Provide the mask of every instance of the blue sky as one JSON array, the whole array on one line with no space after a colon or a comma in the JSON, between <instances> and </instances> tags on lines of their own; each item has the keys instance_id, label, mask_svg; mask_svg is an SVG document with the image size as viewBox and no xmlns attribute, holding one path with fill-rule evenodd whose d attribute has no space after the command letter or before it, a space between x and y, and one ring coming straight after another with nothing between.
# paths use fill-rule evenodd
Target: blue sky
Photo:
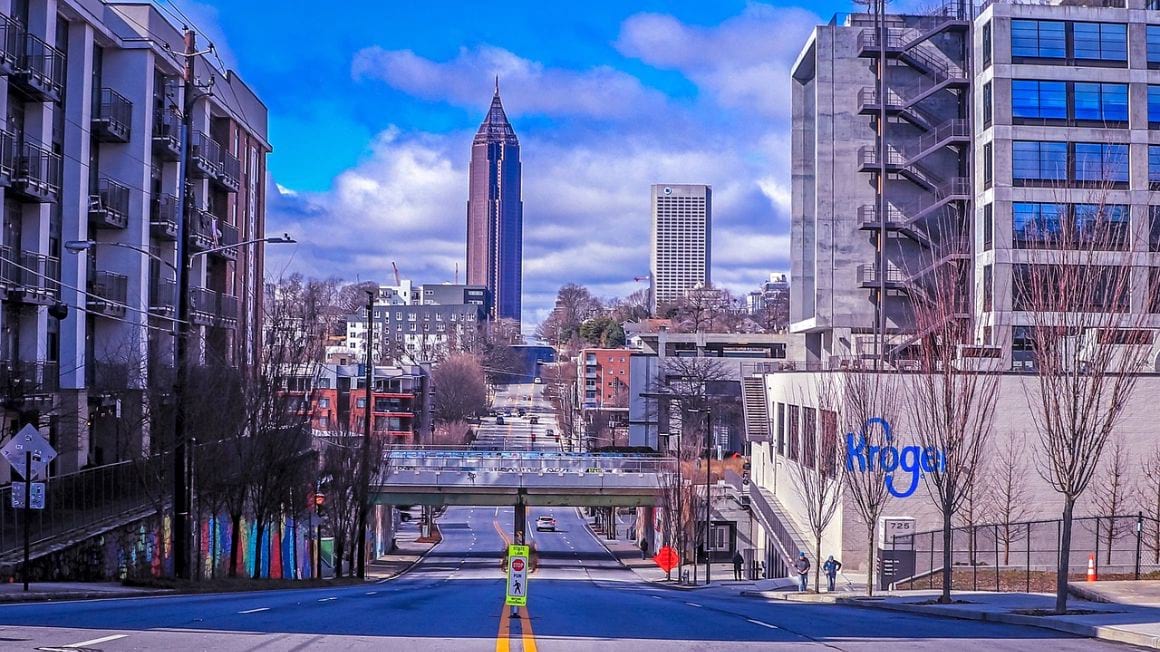
<instances>
[{"instance_id":1,"label":"blue sky","mask_svg":"<svg viewBox=\"0 0 1160 652\"><path fill-rule=\"evenodd\" d=\"M290 231L302 244L268 250L267 275L289 272L389 281L391 260L411 279L421 282L451 281L456 261L463 263L469 142L489 104L494 75L499 74L504 105L522 143L525 229L525 323L542 320L560 284L579 281L606 298L641 288L632 279L648 270L649 183L693 182L714 184L713 280L741 292L755 286L770 272L788 270L789 133L788 70L812 27L850 4L825 2L799 6L729 1L543 3L344 0L321 14L316 0L175 0L270 108L271 186L267 220L269 232Z\"/></svg>"}]
</instances>

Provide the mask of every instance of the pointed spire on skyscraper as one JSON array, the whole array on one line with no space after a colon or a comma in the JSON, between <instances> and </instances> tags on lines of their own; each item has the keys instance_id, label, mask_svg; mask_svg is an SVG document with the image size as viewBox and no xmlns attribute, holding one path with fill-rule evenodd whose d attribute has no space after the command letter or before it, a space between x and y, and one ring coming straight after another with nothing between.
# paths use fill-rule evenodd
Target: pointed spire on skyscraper
<instances>
[{"instance_id":1,"label":"pointed spire on skyscraper","mask_svg":"<svg viewBox=\"0 0 1160 652\"><path fill-rule=\"evenodd\" d=\"M500 92L499 89L499 77L497 74L495 77L495 96L498 97Z\"/></svg>"},{"instance_id":2,"label":"pointed spire on skyscraper","mask_svg":"<svg viewBox=\"0 0 1160 652\"><path fill-rule=\"evenodd\" d=\"M495 92L488 112L475 136L474 142L478 143L491 142L504 142L510 144L518 144L518 140L506 116L500 97L498 75L495 75Z\"/></svg>"}]
</instances>

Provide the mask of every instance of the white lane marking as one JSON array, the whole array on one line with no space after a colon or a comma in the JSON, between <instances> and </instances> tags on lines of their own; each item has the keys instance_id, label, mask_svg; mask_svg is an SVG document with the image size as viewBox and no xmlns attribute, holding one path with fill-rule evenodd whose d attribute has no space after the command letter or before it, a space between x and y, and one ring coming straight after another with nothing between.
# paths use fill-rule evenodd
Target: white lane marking
<instances>
[{"instance_id":1,"label":"white lane marking","mask_svg":"<svg viewBox=\"0 0 1160 652\"><path fill-rule=\"evenodd\" d=\"M64 648L84 648L103 643L125 638L129 635L123 634L112 635L99 638L61 646Z\"/></svg>"},{"instance_id":2,"label":"white lane marking","mask_svg":"<svg viewBox=\"0 0 1160 652\"><path fill-rule=\"evenodd\" d=\"M325 602L332 601L337 599L337 597L326 597L328 598L319 599L318 602Z\"/></svg>"},{"instance_id":3,"label":"white lane marking","mask_svg":"<svg viewBox=\"0 0 1160 652\"><path fill-rule=\"evenodd\" d=\"M257 608L236 612L239 614L249 614L267 611L271 608L268 607L260 607L262 608Z\"/></svg>"},{"instance_id":4,"label":"white lane marking","mask_svg":"<svg viewBox=\"0 0 1160 652\"><path fill-rule=\"evenodd\" d=\"M685 604L691 606L699 608L703 607L701 606L703 605L691 602L685 602Z\"/></svg>"},{"instance_id":5,"label":"white lane marking","mask_svg":"<svg viewBox=\"0 0 1160 652\"><path fill-rule=\"evenodd\" d=\"M650 597L653 597L655 599L664 599L660 597L662 596L654 595Z\"/></svg>"},{"instance_id":6,"label":"white lane marking","mask_svg":"<svg viewBox=\"0 0 1160 652\"><path fill-rule=\"evenodd\" d=\"M377 595L378 591L369 591L371 592L366 592L365 595L370 596Z\"/></svg>"},{"instance_id":7,"label":"white lane marking","mask_svg":"<svg viewBox=\"0 0 1160 652\"><path fill-rule=\"evenodd\" d=\"M751 623L768 628L773 629L778 629L777 626L760 621L752 619L745 619Z\"/></svg>"}]
</instances>

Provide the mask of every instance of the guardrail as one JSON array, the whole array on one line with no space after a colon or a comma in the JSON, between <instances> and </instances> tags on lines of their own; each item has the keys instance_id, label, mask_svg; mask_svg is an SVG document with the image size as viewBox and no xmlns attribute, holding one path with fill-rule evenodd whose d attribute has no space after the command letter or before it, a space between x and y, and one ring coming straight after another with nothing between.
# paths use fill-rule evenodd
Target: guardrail
<instances>
[{"instance_id":1,"label":"guardrail","mask_svg":"<svg viewBox=\"0 0 1160 652\"><path fill-rule=\"evenodd\" d=\"M675 462L670 458L621 454L606 454L598 455L540 451L486 451L445 449L441 450L393 450L383 454L387 468L383 476L402 471L458 472L535 473L559 473L659 474L675 471Z\"/></svg>"}]
</instances>

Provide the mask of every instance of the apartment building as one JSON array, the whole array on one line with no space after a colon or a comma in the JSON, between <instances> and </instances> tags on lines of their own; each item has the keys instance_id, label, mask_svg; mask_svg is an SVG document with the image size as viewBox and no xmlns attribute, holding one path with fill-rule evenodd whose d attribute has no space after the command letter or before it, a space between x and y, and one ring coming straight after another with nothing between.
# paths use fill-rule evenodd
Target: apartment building
<instances>
[{"instance_id":1,"label":"apartment building","mask_svg":"<svg viewBox=\"0 0 1160 652\"><path fill-rule=\"evenodd\" d=\"M712 194L710 186L698 184L656 184L651 187L652 228L651 233L651 300L653 313L657 313L657 307L674 301L686 290L711 283L711 252Z\"/></svg>"},{"instance_id":2,"label":"apartment building","mask_svg":"<svg viewBox=\"0 0 1160 652\"><path fill-rule=\"evenodd\" d=\"M386 438L391 445L421 444L424 434L431 432L431 415L429 369L419 365L375 366L371 398L372 435ZM329 433L361 434L364 430L367 411L365 369L361 364L335 365L326 364L320 367L314 376L291 380L287 385L302 398L302 410L308 408L313 430L321 437Z\"/></svg>"},{"instance_id":3,"label":"apartment building","mask_svg":"<svg viewBox=\"0 0 1160 652\"><path fill-rule=\"evenodd\" d=\"M117 459L124 444L136 450L149 447L147 426L123 444L114 444L110 416L140 407L140 394L173 358L174 274L178 236L185 230L190 250L191 359L235 365L252 363L259 345L263 245L218 249L264 237L265 156L269 151L266 108L249 87L208 53L193 57L199 96L186 100L183 88L183 33L152 5L100 0L5 0L0 3L0 94L5 120L0 142L0 369L4 431L11 431L25 423L38 424L62 454L56 466L62 471ZM183 193L178 170L184 147L189 149L188 193ZM188 142L182 142L180 120L187 105L193 127Z\"/></svg>"},{"instance_id":4,"label":"apartment building","mask_svg":"<svg viewBox=\"0 0 1160 652\"><path fill-rule=\"evenodd\" d=\"M492 305L491 294L485 286L457 284L426 284L414 285L409 281L400 281L396 286L381 286L373 311L376 324L375 338L380 341L384 361L414 360L427 361L437 359L454 350L472 347L488 321ZM346 322L346 346L360 356L366 356L367 322L365 311L348 316Z\"/></svg>"}]
</instances>

